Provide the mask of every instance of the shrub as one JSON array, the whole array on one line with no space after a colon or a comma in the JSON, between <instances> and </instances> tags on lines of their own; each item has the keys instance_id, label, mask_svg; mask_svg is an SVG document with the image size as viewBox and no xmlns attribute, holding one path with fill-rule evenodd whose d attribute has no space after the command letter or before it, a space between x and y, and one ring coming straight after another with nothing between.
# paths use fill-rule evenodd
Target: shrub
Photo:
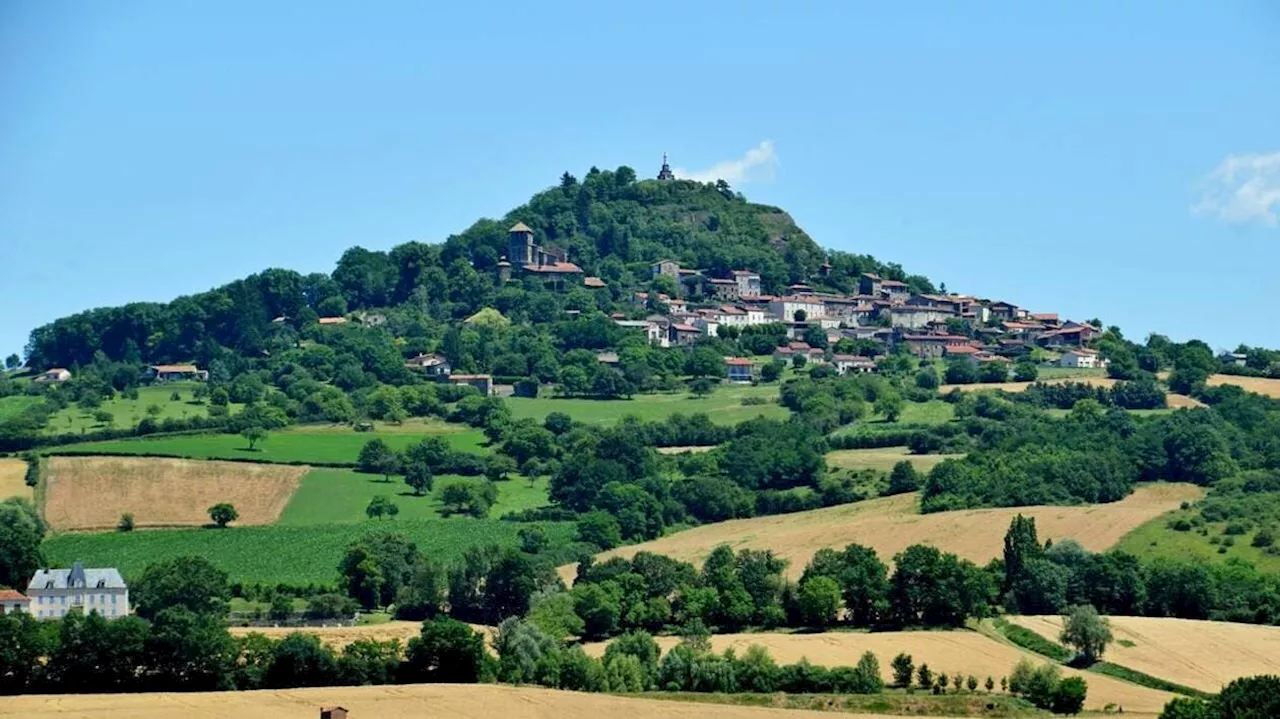
<instances>
[{"instance_id":1,"label":"shrub","mask_svg":"<svg viewBox=\"0 0 1280 719\"><path fill-rule=\"evenodd\" d=\"M135 527L135 521L132 513L123 513L117 525L117 531L124 532L131 532Z\"/></svg>"}]
</instances>

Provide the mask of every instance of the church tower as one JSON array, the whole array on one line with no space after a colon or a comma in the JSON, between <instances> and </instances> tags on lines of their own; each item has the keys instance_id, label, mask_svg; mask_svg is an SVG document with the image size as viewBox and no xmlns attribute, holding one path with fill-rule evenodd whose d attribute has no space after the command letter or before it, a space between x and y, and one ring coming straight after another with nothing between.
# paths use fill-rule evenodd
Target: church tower
<instances>
[{"instance_id":1,"label":"church tower","mask_svg":"<svg viewBox=\"0 0 1280 719\"><path fill-rule=\"evenodd\" d=\"M660 172L657 177L658 180L665 181L674 180L675 177L668 163L667 153L663 153L663 160Z\"/></svg>"}]
</instances>

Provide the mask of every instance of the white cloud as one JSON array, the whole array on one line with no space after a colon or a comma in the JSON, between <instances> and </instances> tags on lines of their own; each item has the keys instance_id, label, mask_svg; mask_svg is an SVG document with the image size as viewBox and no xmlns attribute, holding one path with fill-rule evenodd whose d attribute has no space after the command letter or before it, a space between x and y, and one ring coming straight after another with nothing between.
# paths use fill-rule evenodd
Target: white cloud
<instances>
[{"instance_id":1,"label":"white cloud","mask_svg":"<svg viewBox=\"0 0 1280 719\"><path fill-rule=\"evenodd\" d=\"M722 179L732 185L745 184L754 181L767 181L772 179L778 160L771 140L765 140L749 150L740 158L719 162L704 170L693 171L677 168L672 171L678 178L704 182L713 182Z\"/></svg>"},{"instance_id":2,"label":"white cloud","mask_svg":"<svg viewBox=\"0 0 1280 719\"><path fill-rule=\"evenodd\" d=\"M1277 227L1277 213L1280 209L1280 151L1267 154L1260 153L1228 156L1220 165L1202 179L1200 200L1190 208L1193 213L1215 215L1224 221L1241 224L1259 221L1269 226Z\"/></svg>"}]
</instances>

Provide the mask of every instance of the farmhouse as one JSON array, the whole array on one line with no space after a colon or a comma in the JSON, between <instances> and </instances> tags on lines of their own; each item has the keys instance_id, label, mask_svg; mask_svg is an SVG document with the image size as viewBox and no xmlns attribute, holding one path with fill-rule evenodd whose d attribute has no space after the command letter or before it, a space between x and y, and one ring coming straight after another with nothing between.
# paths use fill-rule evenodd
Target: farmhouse
<instances>
[{"instance_id":1,"label":"farmhouse","mask_svg":"<svg viewBox=\"0 0 1280 719\"><path fill-rule=\"evenodd\" d=\"M653 277L663 276L667 276L675 279L679 279L680 266L677 262L667 259L656 261L651 267Z\"/></svg>"},{"instance_id":2,"label":"farmhouse","mask_svg":"<svg viewBox=\"0 0 1280 719\"><path fill-rule=\"evenodd\" d=\"M1102 366L1105 364L1097 351L1085 348L1069 349L1061 356L1058 362L1059 366L1075 368L1094 368Z\"/></svg>"},{"instance_id":3,"label":"farmhouse","mask_svg":"<svg viewBox=\"0 0 1280 719\"><path fill-rule=\"evenodd\" d=\"M35 377L32 381L38 383L59 383L67 381L71 378L71 372L64 368L53 368Z\"/></svg>"},{"instance_id":4,"label":"farmhouse","mask_svg":"<svg viewBox=\"0 0 1280 719\"><path fill-rule=\"evenodd\" d=\"M672 323L668 331L669 342L677 346L691 345L697 338L701 336L702 332L698 327L683 323Z\"/></svg>"},{"instance_id":5,"label":"farmhouse","mask_svg":"<svg viewBox=\"0 0 1280 719\"><path fill-rule=\"evenodd\" d=\"M20 592L10 589L0 589L0 615L20 613L29 613L30 609L30 599Z\"/></svg>"},{"instance_id":6,"label":"farmhouse","mask_svg":"<svg viewBox=\"0 0 1280 719\"><path fill-rule=\"evenodd\" d=\"M725 359L727 367L727 377L728 381L738 383L749 383L754 379L755 371L755 364L748 359L734 357L730 357Z\"/></svg>"},{"instance_id":7,"label":"farmhouse","mask_svg":"<svg viewBox=\"0 0 1280 719\"><path fill-rule=\"evenodd\" d=\"M156 382L162 382L192 380L204 381L208 379L208 372L190 364L178 364L174 365L155 365L148 367L146 375L149 380Z\"/></svg>"},{"instance_id":8,"label":"farmhouse","mask_svg":"<svg viewBox=\"0 0 1280 719\"><path fill-rule=\"evenodd\" d=\"M858 355L850 355L838 354L833 356L831 364L839 374L862 373L874 371L876 365L875 361Z\"/></svg>"},{"instance_id":9,"label":"farmhouse","mask_svg":"<svg viewBox=\"0 0 1280 719\"><path fill-rule=\"evenodd\" d=\"M493 383L491 375L485 374L452 374L447 377L448 382L455 385L466 385L471 386L480 391L483 395L488 396L493 394Z\"/></svg>"},{"instance_id":10,"label":"farmhouse","mask_svg":"<svg viewBox=\"0 0 1280 719\"><path fill-rule=\"evenodd\" d=\"M50 619L61 618L70 610L79 608L85 614L96 611L105 618L114 618L129 615L129 600L128 589L118 570L114 568L86 568L77 561L70 569L41 569L36 571L29 583L26 594L29 598L31 613L38 619Z\"/></svg>"},{"instance_id":11,"label":"farmhouse","mask_svg":"<svg viewBox=\"0 0 1280 719\"><path fill-rule=\"evenodd\" d=\"M971 340L967 337L960 335L951 335L930 334L926 335L903 335L902 340L906 345L910 353L916 356L930 358L940 358L950 347L970 344Z\"/></svg>"},{"instance_id":12,"label":"farmhouse","mask_svg":"<svg viewBox=\"0 0 1280 719\"><path fill-rule=\"evenodd\" d=\"M444 378L449 376L451 372L451 366L447 358L439 354L420 354L404 363L406 367L423 370L429 376L435 378Z\"/></svg>"}]
</instances>

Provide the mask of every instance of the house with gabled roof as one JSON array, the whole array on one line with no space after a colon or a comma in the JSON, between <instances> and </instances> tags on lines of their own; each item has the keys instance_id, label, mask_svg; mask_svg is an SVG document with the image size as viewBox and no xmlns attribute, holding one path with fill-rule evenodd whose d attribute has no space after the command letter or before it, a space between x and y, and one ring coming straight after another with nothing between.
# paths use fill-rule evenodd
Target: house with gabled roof
<instances>
[{"instance_id":1,"label":"house with gabled roof","mask_svg":"<svg viewBox=\"0 0 1280 719\"><path fill-rule=\"evenodd\" d=\"M117 568L85 568L81 562L75 562L71 568L37 570L29 582L26 593L30 603L29 611L37 619L60 619L70 611L78 609L87 614L96 610L101 616L110 619L125 616L130 612L128 588Z\"/></svg>"},{"instance_id":2,"label":"house with gabled roof","mask_svg":"<svg viewBox=\"0 0 1280 719\"><path fill-rule=\"evenodd\" d=\"M147 379L156 382L164 382L190 380L204 381L208 379L208 371L198 369L194 364L170 364L168 365L153 365L147 368L146 375Z\"/></svg>"}]
</instances>

